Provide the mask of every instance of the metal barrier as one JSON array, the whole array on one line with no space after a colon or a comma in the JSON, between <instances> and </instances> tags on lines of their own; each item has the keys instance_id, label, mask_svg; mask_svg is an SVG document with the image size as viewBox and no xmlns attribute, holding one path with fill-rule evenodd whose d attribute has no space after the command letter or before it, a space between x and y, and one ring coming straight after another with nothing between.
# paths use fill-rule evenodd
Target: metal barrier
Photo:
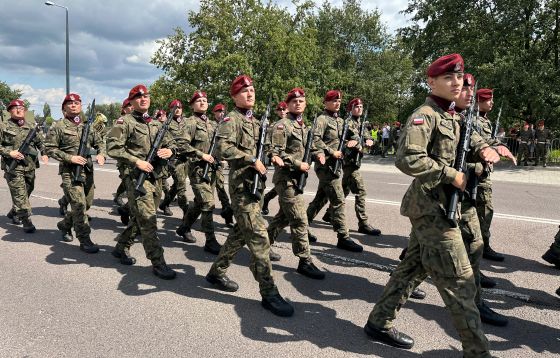
<instances>
[{"instance_id":1,"label":"metal barrier","mask_svg":"<svg viewBox=\"0 0 560 358\"><path fill-rule=\"evenodd\" d=\"M547 163L553 163L560 164L560 138L553 138L547 146ZM514 156L518 156L519 147L519 143L515 137L503 137L499 139L502 143L506 144ZM536 144L532 142L529 146L529 154L528 161L535 161L536 149Z\"/></svg>"}]
</instances>

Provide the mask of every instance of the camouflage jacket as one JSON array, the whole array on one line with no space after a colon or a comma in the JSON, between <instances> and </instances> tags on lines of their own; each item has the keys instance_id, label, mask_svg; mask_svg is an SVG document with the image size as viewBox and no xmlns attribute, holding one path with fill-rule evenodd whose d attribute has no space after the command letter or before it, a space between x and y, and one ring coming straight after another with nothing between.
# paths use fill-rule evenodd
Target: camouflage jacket
<instances>
[{"instance_id":1,"label":"camouflage jacket","mask_svg":"<svg viewBox=\"0 0 560 358\"><path fill-rule=\"evenodd\" d=\"M187 127L187 121L188 119L182 116L181 117L175 118L171 121L169 127L168 131L173 139L176 141L177 139L182 138L185 136L185 132ZM176 160L183 162L188 158L177 156ZM178 148L180 146L176 143L175 143Z\"/></svg>"},{"instance_id":2,"label":"camouflage jacket","mask_svg":"<svg viewBox=\"0 0 560 358\"><path fill-rule=\"evenodd\" d=\"M253 165L253 160L256 156L257 152L257 146L259 137L260 123L254 116L247 117L234 108L224 119L218 128L217 140L218 138L217 148L218 156L228 162L229 166L229 184L230 188L240 188L247 184L252 184L255 172Z\"/></svg>"},{"instance_id":3,"label":"camouflage jacket","mask_svg":"<svg viewBox=\"0 0 560 358\"><path fill-rule=\"evenodd\" d=\"M152 120L146 123L139 113L123 115L115 122L107 137L107 152L109 156L122 163L125 175L128 174L137 175L141 172L136 167L137 160L146 160L153 143L162 124L156 120ZM155 178L161 178L165 173L164 169L167 165L167 161L156 157L156 159L152 164L154 168L152 175ZM159 148L169 148L175 153L176 148L171 134L167 131Z\"/></svg>"},{"instance_id":4,"label":"camouflage jacket","mask_svg":"<svg viewBox=\"0 0 560 358\"><path fill-rule=\"evenodd\" d=\"M2 157L1 169L6 170L13 160L10 156L9 153L14 150L18 150L30 131L34 128L35 124L26 122L20 127L17 123L9 119L4 123L0 125L0 154ZM25 156L24 165L18 164L14 170L18 170L29 171L34 170L39 167L39 160L38 162L39 150L42 154L46 154L44 143L43 134L41 130L39 130L33 141L32 145L28 148L28 153L23 153Z\"/></svg>"},{"instance_id":5,"label":"camouflage jacket","mask_svg":"<svg viewBox=\"0 0 560 358\"><path fill-rule=\"evenodd\" d=\"M417 218L427 215L441 216L445 214L448 200L448 189L458 173L453 167L460 134L460 118L458 114L452 115L440 108L432 98L428 97L425 103L414 111L402 129L395 164L402 172L415 178L405 194L401 204L401 214L411 218ZM488 146L474 130L471 139L471 145L476 152Z\"/></svg>"},{"instance_id":6,"label":"camouflage jacket","mask_svg":"<svg viewBox=\"0 0 560 358\"><path fill-rule=\"evenodd\" d=\"M535 136L537 143L544 144L545 144L551 140L553 138L549 129L543 128L542 130L537 128L535 132Z\"/></svg>"},{"instance_id":7,"label":"camouflage jacket","mask_svg":"<svg viewBox=\"0 0 560 358\"><path fill-rule=\"evenodd\" d=\"M315 164L315 170L327 167L334 161L332 154L339 149L338 148L344 125L344 119L340 117L333 117L326 111L318 117L314 133L314 140L313 145L317 151L317 155L323 153L325 154L326 161L325 165L321 165L318 161ZM359 139L356 127L355 126L353 131L349 121L348 133L345 140L357 140Z\"/></svg>"},{"instance_id":8,"label":"camouflage jacket","mask_svg":"<svg viewBox=\"0 0 560 358\"><path fill-rule=\"evenodd\" d=\"M477 116L475 119L474 127L480 136L491 146L504 145L500 140L496 138L492 138L493 131L493 127L489 119L485 116Z\"/></svg>"},{"instance_id":9,"label":"camouflage jacket","mask_svg":"<svg viewBox=\"0 0 560 358\"><path fill-rule=\"evenodd\" d=\"M50 127L46 137L45 144L47 155L60 162L59 167L59 174L71 172L75 165L71 163L71 157L77 155L84 126L84 123L75 124L73 120L65 118L56 122ZM90 128L88 139L88 148L92 148L96 149L98 154L106 156L106 148L105 143L99 134ZM89 152L85 159L89 160L85 167L90 171L93 171L93 163Z\"/></svg>"},{"instance_id":10,"label":"camouflage jacket","mask_svg":"<svg viewBox=\"0 0 560 358\"><path fill-rule=\"evenodd\" d=\"M185 121L184 129L179 137L175 137L179 158L189 159L192 164L189 168L192 170L197 168L195 167L203 167L205 162L202 159L203 154L208 154L210 148L212 137L218 126L216 122L204 116L205 119L194 114Z\"/></svg>"},{"instance_id":11,"label":"camouflage jacket","mask_svg":"<svg viewBox=\"0 0 560 358\"><path fill-rule=\"evenodd\" d=\"M307 134L310 130L302 120L300 125L290 112L287 118L277 121L270 129L270 141L269 156L279 156L284 162L284 167L276 167L273 179L273 183L284 181L296 180L301 173L300 168L307 143ZM315 155L312 148L311 158Z\"/></svg>"},{"instance_id":12,"label":"camouflage jacket","mask_svg":"<svg viewBox=\"0 0 560 358\"><path fill-rule=\"evenodd\" d=\"M534 138L534 135L532 130L530 129L526 130L522 129L519 132L518 136L518 140L523 143L527 143L531 142Z\"/></svg>"},{"instance_id":13,"label":"camouflage jacket","mask_svg":"<svg viewBox=\"0 0 560 358\"><path fill-rule=\"evenodd\" d=\"M364 128L363 133L359 134L360 126L360 117L354 117L353 115L349 121L349 133L355 133L358 138L362 135L363 137L363 143L365 144L366 140L373 140L371 132L365 129L365 125ZM363 156L363 150L365 146L358 145L353 148L347 148L343 161L344 163L344 167L353 167L358 168L356 165L357 151Z\"/></svg>"}]
</instances>

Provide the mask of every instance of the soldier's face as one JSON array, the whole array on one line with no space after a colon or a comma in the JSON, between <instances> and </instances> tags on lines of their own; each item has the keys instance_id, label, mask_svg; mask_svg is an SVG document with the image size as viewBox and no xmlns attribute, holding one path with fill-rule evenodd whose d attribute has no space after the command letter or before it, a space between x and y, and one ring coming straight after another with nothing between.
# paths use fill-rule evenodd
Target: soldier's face
<instances>
[{"instance_id":1,"label":"soldier's face","mask_svg":"<svg viewBox=\"0 0 560 358\"><path fill-rule=\"evenodd\" d=\"M19 120L24 119L25 115L25 111L26 111L24 106L14 106L10 108L9 112L12 118L15 119Z\"/></svg>"},{"instance_id":2,"label":"soldier's face","mask_svg":"<svg viewBox=\"0 0 560 358\"><path fill-rule=\"evenodd\" d=\"M464 74L462 72L456 73L449 72L436 77L428 77L428 84L431 89L433 94L449 101L456 101L459 97L461 93L462 87L464 82L463 78Z\"/></svg>"},{"instance_id":3,"label":"soldier's face","mask_svg":"<svg viewBox=\"0 0 560 358\"><path fill-rule=\"evenodd\" d=\"M67 116L73 117L74 116L79 115L82 110L82 103L79 101L69 101L65 103L64 107L64 111L65 111Z\"/></svg>"},{"instance_id":4,"label":"soldier's face","mask_svg":"<svg viewBox=\"0 0 560 358\"><path fill-rule=\"evenodd\" d=\"M350 113L354 116L358 117L362 115L363 111L363 104L359 104L354 106L352 112Z\"/></svg>"},{"instance_id":5,"label":"soldier's face","mask_svg":"<svg viewBox=\"0 0 560 358\"><path fill-rule=\"evenodd\" d=\"M480 111L485 112L489 112L492 110L493 106L493 99L489 99L489 100L482 102L479 103L479 105Z\"/></svg>"},{"instance_id":6,"label":"soldier's face","mask_svg":"<svg viewBox=\"0 0 560 358\"><path fill-rule=\"evenodd\" d=\"M183 108L179 106L177 107L176 108L174 114L175 117L179 117L181 116L183 112Z\"/></svg>"},{"instance_id":7,"label":"soldier's face","mask_svg":"<svg viewBox=\"0 0 560 358\"><path fill-rule=\"evenodd\" d=\"M126 114L128 114L132 112L133 108L131 104L127 105L127 106L123 108L123 112Z\"/></svg>"},{"instance_id":8,"label":"soldier's face","mask_svg":"<svg viewBox=\"0 0 560 358\"><path fill-rule=\"evenodd\" d=\"M194 101L191 105L193 111L197 113L204 113L207 111L208 107L208 102L207 98L203 97L201 97Z\"/></svg>"},{"instance_id":9,"label":"soldier's face","mask_svg":"<svg viewBox=\"0 0 560 358\"><path fill-rule=\"evenodd\" d=\"M136 111L140 113L146 113L148 110L150 106L151 102L150 96L149 94L145 94L136 97L130 101L132 108Z\"/></svg>"},{"instance_id":10,"label":"soldier's face","mask_svg":"<svg viewBox=\"0 0 560 358\"><path fill-rule=\"evenodd\" d=\"M286 109L277 109L276 112L277 116L281 119L286 118L288 110Z\"/></svg>"},{"instance_id":11,"label":"soldier's face","mask_svg":"<svg viewBox=\"0 0 560 358\"><path fill-rule=\"evenodd\" d=\"M338 112L340 108L341 104L341 99L337 99L330 101L326 101L324 102L325 106L325 109L332 112Z\"/></svg>"},{"instance_id":12,"label":"soldier's face","mask_svg":"<svg viewBox=\"0 0 560 358\"><path fill-rule=\"evenodd\" d=\"M288 104L288 111L291 113L298 115L302 114L305 110L306 106L306 101L305 97L299 97L297 98L293 98Z\"/></svg>"},{"instance_id":13,"label":"soldier's face","mask_svg":"<svg viewBox=\"0 0 560 358\"><path fill-rule=\"evenodd\" d=\"M223 119L225 112L223 111L217 111L212 113L214 113L214 116L215 120L219 122L220 121Z\"/></svg>"},{"instance_id":14,"label":"soldier's face","mask_svg":"<svg viewBox=\"0 0 560 358\"><path fill-rule=\"evenodd\" d=\"M473 99L474 93L474 88L471 86L463 86L461 93L459 97L456 101L456 105L458 108L463 110L470 107Z\"/></svg>"},{"instance_id":15,"label":"soldier's face","mask_svg":"<svg viewBox=\"0 0 560 358\"><path fill-rule=\"evenodd\" d=\"M254 107L255 99L255 90L253 86L249 86L242 89L239 93L235 94L232 98L236 106L240 108L247 109L251 109Z\"/></svg>"}]
</instances>

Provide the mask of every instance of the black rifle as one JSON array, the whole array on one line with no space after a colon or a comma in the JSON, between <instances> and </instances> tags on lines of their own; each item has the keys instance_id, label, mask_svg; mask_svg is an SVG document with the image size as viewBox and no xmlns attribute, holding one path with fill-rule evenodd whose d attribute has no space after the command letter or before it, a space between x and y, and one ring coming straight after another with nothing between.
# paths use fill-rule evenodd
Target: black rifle
<instances>
[{"instance_id":1,"label":"black rifle","mask_svg":"<svg viewBox=\"0 0 560 358\"><path fill-rule=\"evenodd\" d=\"M500 119L502 111L503 105L503 99L499 110L498 115L496 120L494 129L492 133L492 139L495 139L497 136L500 123Z\"/></svg>"},{"instance_id":2,"label":"black rifle","mask_svg":"<svg viewBox=\"0 0 560 358\"><path fill-rule=\"evenodd\" d=\"M29 149L33 142L38 132L42 129L45 119L40 122L38 121L34 127L28 133L26 137L18 149L18 152L25 154L30 154ZM15 169L18 164L24 164L25 159L18 160L14 159L10 164L8 168L8 173Z\"/></svg>"},{"instance_id":3,"label":"black rifle","mask_svg":"<svg viewBox=\"0 0 560 358\"><path fill-rule=\"evenodd\" d=\"M352 112L354 107L352 107L352 109L348 114L343 123L343 127L341 135L339 139L339 144L337 150L338 151L342 153L345 147L345 140L347 136L349 125L349 121L352 115ZM338 158L340 159L335 159L334 164L335 165L330 166L332 172L334 176L338 178L340 175L340 171L342 162L342 158Z\"/></svg>"},{"instance_id":4,"label":"black rifle","mask_svg":"<svg viewBox=\"0 0 560 358\"><path fill-rule=\"evenodd\" d=\"M365 141L364 138L364 132L365 122L367 118L368 110L366 109L363 115L360 119L359 132L359 138L357 147L361 149L356 151L355 158L355 164L359 169L361 166L361 164L363 156L363 150Z\"/></svg>"},{"instance_id":5,"label":"black rifle","mask_svg":"<svg viewBox=\"0 0 560 358\"><path fill-rule=\"evenodd\" d=\"M257 154L256 159L263 162L264 158L264 150L268 125L268 119L270 111L271 103L270 97L266 110L261 119L261 122L259 134L259 139L257 145ZM266 175L262 175L256 171L253 180L253 184L251 190L251 195L255 197L257 200L261 200L261 193L259 190L259 185L261 181L264 182L266 181Z\"/></svg>"},{"instance_id":6,"label":"black rifle","mask_svg":"<svg viewBox=\"0 0 560 358\"><path fill-rule=\"evenodd\" d=\"M88 142L91 126L95 118L95 100L94 98L90 107L90 114L82 129L79 147L76 155L85 158L89 158L90 152L88 146ZM85 182L85 179L81 177L82 170L84 169L84 166L76 164L74 168L73 179L74 182Z\"/></svg>"},{"instance_id":7,"label":"black rifle","mask_svg":"<svg viewBox=\"0 0 560 358\"><path fill-rule=\"evenodd\" d=\"M149 163L153 165L154 160L156 159L157 153L166 133L168 130L177 106L174 106L169 113L170 113L166 120L158 131L150 149L145 160ZM141 170L136 182L135 190L138 194L143 195L147 193L143 185L149 173Z\"/></svg>"},{"instance_id":8,"label":"black rifle","mask_svg":"<svg viewBox=\"0 0 560 358\"><path fill-rule=\"evenodd\" d=\"M317 120L317 115L315 115L311 129L308 131L306 144L302 161L306 163L311 164L311 151L313 142L313 138ZM306 183L308 176L308 172L301 172L301 173L297 181L296 189L299 193L303 193Z\"/></svg>"},{"instance_id":9,"label":"black rifle","mask_svg":"<svg viewBox=\"0 0 560 358\"><path fill-rule=\"evenodd\" d=\"M454 165L454 169L458 171L466 174L467 170L467 155L470 150L470 140L473 129L475 112L474 108L475 102L473 98L471 105L467 111L465 118L461 126L460 137ZM452 187L452 189L447 208L447 218L450 224L453 228L457 227L456 215L461 192L459 188ZM476 93L476 84L475 86L474 93Z\"/></svg>"},{"instance_id":10,"label":"black rifle","mask_svg":"<svg viewBox=\"0 0 560 358\"><path fill-rule=\"evenodd\" d=\"M209 175L210 169L214 169L215 171L219 164L215 163L205 162L205 163L201 179L206 183L210 183L210 177ZM216 127L216 128L211 139L210 146L207 154L212 155L210 156L214 157L214 153L216 148L217 140L218 127Z\"/></svg>"}]
</instances>

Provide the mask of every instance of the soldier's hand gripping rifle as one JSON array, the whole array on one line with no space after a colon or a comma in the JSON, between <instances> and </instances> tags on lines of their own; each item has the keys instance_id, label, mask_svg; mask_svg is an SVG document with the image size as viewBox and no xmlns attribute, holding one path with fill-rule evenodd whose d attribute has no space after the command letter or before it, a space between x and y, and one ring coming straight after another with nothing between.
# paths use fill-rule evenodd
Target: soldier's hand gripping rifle
<instances>
[{"instance_id":1,"label":"soldier's hand gripping rifle","mask_svg":"<svg viewBox=\"0 0 560 358\"><path fill-rule=\"evenodd\" d=\"M76 155L87 159L90 154L90 149L89 151L88 144L89 134L91 130L91 127L95 118L96 113L95 108L95 100L94 98L90 106L90 114L82 129L82 133L80 139L80 143L78 149L78 151ZM79 164L75 164L73 175L73 181L82 183L86 180L80 175L85 167Z\"/></svg>"},{"instance_id":2,"label":"soldier's hand gripping rifle","mask_svg":"<svg viewBox=\"0 0 560 358\"><path fill-rule=\"evenodd\" d=\"M203 172L201 177L202 181L207 182L205 183L210 183L210 177L209 175L210 169L216 170L218 166L218 163L215 163L205 162ZM216 126L216 128L211 139L209 150L207 154L211 155L213 158L217 142L217 137L218 129Z\"/></svg>"},{"instance_id":3,"label":"soldier's hand gripping rifle","mask_svg":"<svg viewBox=\"0 0 560 358\"><path fill-rule=\"evenodd\" d=\"M465 119L461 126L459 145L458 146L455 160L454 169L466 175L467 167L467 155L470 150L470 140L473 129L475 112L474 108L475 104L474 98L467 112ZM453 185L447 208L447 218L451 226L455 228L458 225L456 217L461 191ZM475 86L474 93L476 93L476 84Z\"/></svg>"},{"instance_id":4,"label":"soldier's hand gripping rifle","mask_svg":"<svg viewBox=\"0 0 560 358\"><path fill-rule=\"evenodd\" d=\"M256 160L263 162L264 160L264 151L267 131L269 122L268 121L271 105L271 97L269 100L266 110L261 119L261 122L259 134L259 139L257 145L257 153ZM266 181L266 175L260 173L256 171L253 180L253 184L251 190L251 195L254 196L257 200L261 200L261 193L259 189L259 185L261 181L264 182Z\"/></svg>"},{"instance_id":5,"label":"soldier's hand gripping rifle","mask_svg":"<svg viewBox=\"0 0 560 358\"><path fill-rule=\"evenodd\" d=\"M365 122L367 118L368 110L366 109L363 115L360 119L359 132L359 138L357 147L360 149L355 152L355 164L359 169L361 166L361 164L363 156L363 150L365 141L364 138L364 130Z\"/></svg>"},{"instance_id":6,"label":"soldier's hand gripping rifle","mask_svg":"<svg viewBox=\"0 0 560 358\"><path fill-rule=\"evenodd\" d=\"M349 121L351 117L354 106L353 106L351 111L349 111L343 123L343 127L341 135L339 139L339 143L337 151L342 152L344 151L346 145L345 140L347 136L349 125ZM342 164L342 158L337 158L339 159L335 159L334 164L330 168L334 176L338 178L340 175L340 171Z\"/></svg>"},{"instance_id":7,"label":"soldier's hand gripping rifle","mask_svg":"<svg viewBox=\"0 0 560 358\"><path fill-rule=\"evenodd\" d=\"M306 144L302 161L306 163L311 164L311 151L313 143L313 138L317 120L317 115L315 115L311 129L308 131ZM301 172L301 173L297 180L296 190L300 193L303 193L306 183L308 176L308 172Z\"/></svg>"},{"instance_id":8,"label":"soldier's hand gripping rifle","mask_svg":"<svg viewBox=\"0 0 560 358\"><path fill-rule=\"evenodd\" d=\"M173 119L173 114L175 113L177 106L174 106L169 113L172 114L167 117L167 119L159 129L147 155L145 161L153 165L157 155L157 152L160 148L160 146L169 128L170 124ZM147 193L143 185L149 173L141 170L136 182L135 190L138 194L143 195Z\"/></svg>"},{"instance_id":9,"label":"soldier's hand gripping rifle","mask_svg":"<svg viewBox=\"0 0 560 358\"><path fill-rule=\"evenodd\" d=\"M33 143L35 138L37 134L42 128L45 122L46 117L41 121L37 121L35 126L28 133L26 137L18 149L18 152L25 155L31 155L30 148ZM8 173L14 170L18 164L25 164L25 158L20 160L13 159L8 168Z\"/></svg>"}]
</instances>

